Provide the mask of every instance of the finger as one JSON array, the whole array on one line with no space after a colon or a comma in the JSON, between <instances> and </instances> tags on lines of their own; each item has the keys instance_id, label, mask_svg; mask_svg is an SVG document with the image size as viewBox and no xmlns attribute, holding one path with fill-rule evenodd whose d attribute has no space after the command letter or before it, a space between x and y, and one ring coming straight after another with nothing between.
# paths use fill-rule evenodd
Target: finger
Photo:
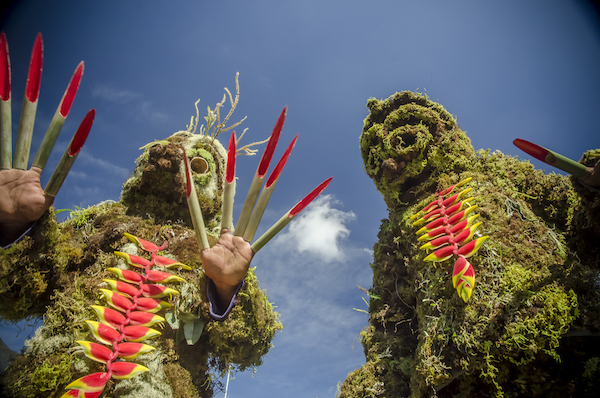
<instances>
[{"instance_id":1,"label":"finger","mask_svg":"<svg viewBox=\"0 0 600 398\"><path fill-rule=\"evenodd\" d=\"M43 45L41 33L38 33L33 48L30 63L25 93L15 147L13 168L25 170L28 162L34 123L36 114L40 88L43 58Z\"/></svg>"},{"instance_id":2,"label":"finger","mask_svg":"<svg viewBox=\"0 0 600 398\"><path fill-rule=\"evenodd\" d=\"M83 72L84 66L83 60L81 61L76 68L66 89L44 137L36 155L33 161L32 166L38 167L43 169L49 157L53 147L71 108L74 99L79 87Z\"/></svg>"},{"instance_id":3,"label":"finger","mask_svg":"<svg viewBox=\"0 0 600 398\"><path fill-rule=\"evenodd\" d=\"M44 192L45 201L45 205L44 203L45 208L44 212L45 211L50 208L51 204L52 205L55 198L54 197L49 195L45 193Z\"/></svg>"},{"instance_id":4,"label":"finger","mask_svg":"<svg viewBox=\"0 0 600 398\"><path fill-rule=\"evenodd\" d=\"M71 167L78 155L87 137L92 126L95 114L95 110L91 109L86 115L72 139L71 142L65 151L61 159L44 190L46 194L54 197L58 192Z\"/></svg>"},{"instance_id":5,"label":"finger","mask_svg":"<svg viewBox=\"0 0 600 398\"><path fill-rule=\"evenodd\" d=\"M11 81L10 61L9 56L8 45L5 34L3 31L0 35L0 169L12 169L12 128L11 105L11 89L10 85Z\"/></svg>"}]
</instances>

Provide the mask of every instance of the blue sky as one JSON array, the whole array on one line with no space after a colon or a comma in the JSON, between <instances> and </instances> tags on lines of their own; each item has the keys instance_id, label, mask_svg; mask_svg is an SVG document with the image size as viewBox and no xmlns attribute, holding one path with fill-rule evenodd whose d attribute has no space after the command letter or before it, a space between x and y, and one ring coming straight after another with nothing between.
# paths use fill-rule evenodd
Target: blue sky
<instances>
[{"instance_id":1,"label":"blue sky","mask_svg":"<svg viewBox=\"0 0 600 398\"><path fill-rule=\"evenodd\" d=\"M58 209L84 207L109 199L118 200L122 184L132 171L141 146L185 128L195 111L194 102L200 97L200 110L221 100L224 86L234 90L236 72L240 72L241 100L234 116L246 117L246 143L267 138L283 106L289 106L277 158L296 133L301 134L261 225L267 227L321 181L333 175L333 181L320 199L253 259L262 285L281 313L284 329L274 339L274 346L255 375L239 374L231 381L228 398L270 396L309 397L334 396L337 383L365 361L360 344L352 348L356 336L367 323L367 316L351 308L367 309L356 285L371 286L370 254L382 218L388 215L382 198L363 171L358 143L369 97L385 98L400 90L420 90L445 106L471 138L474 146L529 158L512 145L513 138L527 139L577 160L585 150L600 147L596 116L600 110L600 34L597 15L583 0L487 1L324 1L107 1L102 2L19 0L1 23L9 42L12 69L13 119L18 119L32 44L38 31L44 38L44 68L33 146L36 151L76 64L84 59L85 71L77 98L44 175L46 179L88 109L96 108L96 119L88 140L54 203ZM237 215L259 157L242 157L238 164ZM3 340L15 350L25 336L5 326L1 331ZM275 254L275 247L285 247L283 254ZM534 159L532 164L550 171Z\"/></svg>"}]
</instances>

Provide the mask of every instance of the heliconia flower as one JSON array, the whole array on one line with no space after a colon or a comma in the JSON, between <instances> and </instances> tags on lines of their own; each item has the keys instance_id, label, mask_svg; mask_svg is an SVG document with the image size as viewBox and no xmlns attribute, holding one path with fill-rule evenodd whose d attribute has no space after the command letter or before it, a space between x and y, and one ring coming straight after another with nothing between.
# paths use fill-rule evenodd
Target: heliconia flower
<instances>
[{"instance_id":1,"label":"heliconia flower","mask_svg":"<svg viewBox=\"0 0 600 398\"><path fill-rule=\"evenodd\" d=\"M459 257L454 266L452 279L453 285L456 289L460 297L466 302L470 299L475 282L474 270L472 266L463 256L459 256Z\"/></svg>"},{"instance_id":2,"label":"heliconia flower","mask_svg":"<svg viewBox=\"0 0 600 398\"><path fill-rule=\"evenodd\" d=\"M187 270L191 270L192 268L182 263L172 259L163 256L155 255L153 259L154 259L155 266L156 265L163 266L167 268L171 268L178 267Z\"/></svg>"},{"instance_id":3,"label":"heliconia flower","mask_svg":"<svg viewBox=\"0 0 600 398\"><path fill-rule=\"evenodd\" d=\"M171 297L180 293L176 290L165 286L153 284L145 284L141 286L142 294L144 297L155 298L161 298L167 295L171 298Z\"/></svg>"},{"instance_id":4,"label":"heliconia flower","mask_svg":"<svg viewBox=\"0 0 600 398\"><path fill-rule=\"evenodd\" d=\"M99 397L102 392L103 391L92 393L84 393L82 390L81 392L77 389L73 389L66 392L66 393L61 396L61 398L66 398L73 397L77 398L81 397L90 398L94 398Z\"/></svg>"},{"instance_id":5,"label":"heliconia flower","mask_svg":"<svg viewBox=\"0 0 600 398\"><path fill-rule=\"evenodd\" d=\"M469 203L475 198L462 199L472 188L466 189L450 197L444 199L453 189L469 181L469 178L436 194L438 198L431 202L422 210L413 215L411 219L417 219L412 226L428 223L417 232L418 241L428 241L419 248L423 250L435 250L423 259L425 261L442 262L454 256L459 256L453 268L452 280L459 296L466 302L470 299L475 282L474 267L465 259L474 255L481 246L489 237L485 236L472 240L477 229L481 226L481 222L473 224L473 221L480 215L476 214L466 216L478 207Z\"/></svg>"},{"instance_id":6,"label":"heliconia flower","mask_svg":"<svg viewBox=\"0 0 600 398\"><path fill-rule=\"evenodd\" d=\"M115 354L119 357L125 359L134 359L140 355L155 350L155 347L145 344L134 342L127 342L121 343L116 345Z\"/></svg>"},{"instance_id":7,"label":"heliconia flower","mask_svg":"<svg viewBox=\"0 0 600 398\"><path fill-rule=\"evenodd\" d=\"M151 261L142 257L129 254L117 251L113 253L118 256L123 258L128 264L139 268L144 268L150 265Z\"/></svg>"},{"instance_id":8,"label":"heliconia flower","mask_svg":"<svg viewBox=\"0 0 600 398\"><path fill-rule=\"evenodd\" d=\"M105 372L100 372L87 375L76 380L71 383L64 388L72 390L78 390L79 393L98 393L98 397L103 390L106 384L110 378L109 374ZM88 397L92 395L66 395L69 396Z\"/></svg>"},{"instance_id":9,"label":"heliconia flower","mask_svg":"<svg viewBox=\"0 0 600 398\"><path fill-rule=\"evenodd\" d=\"M454 225L467 218L467 215L473 211L479 206L473 205L453 215L449 218L441 217L436 219L425 226L416 232L417 236L423 234L433 230L439 227L444 224L449 225Z\"/></svg>"},{"instance_id":10,"label":"heliconia flower","mask_svg":"<svg viewBox=\"0 0 600 398\"><path fill-rule=\"evenodd\" d=\"M126 324L127 320L123 314L113 309L101 306L93 305L91 307L96 313L99 321L104 324L108 325L116 329L121 327Z\"/></svg>"},{"instance_id":11,"label":"heliconia flower","mask_svg":"<svg viewBox=\"0 0 600 398\"><path fill-rule=\"evenodd\" d=\"M122 295L116 292L106 289L98 289L103 293L106 298L109 305L120 311L125 312L133 310L135 306L131 301Z\"/></svg>"},{"instance_id":12,"label":"heliconia flower","mask_svg":"<svg viewBox=\"0 0 600 398\"><path fill-rule=\"evenodd\" d=\"M139 296L141 292L136 288L130 284L124 282L108 279L103 279L103 281L109 284L114 291L125 295L132 299L135 297Z\"/></svg>"},{"instance_id":13,"label":"heliconia flower","mask_svg":"<svg viewBox=\"0 0 600 398\"><path fill-rule=\"evenodd\" d=\"M450 258L455 254L456 248L452 246L446 246L437 250L425 257L423 261L430 262L441 262L446 260Z\"/></svg>"},{"instance_id":14,"label":"heliconia flower","mask_svg":"<svg viewBox=\"0 0 600 398\"><path fill-rule=\"evenodd\" d=\"M122 362L114 362L107 365L107 369L113 374L111 374L112 378L117 379L128 379L133 377L141 373L150 371L149 369L141 365L129 362L120 361Z\"/></svg>"},{"instance_id":15,"label":"heliconia flower","mask_svg":"<svg viewBox=\"0 0 600 398\"><path fill-rule=\"evenodd\" d=\"M141 239L135 236L125 232L124 235L131 241L135 243L142 248L147 251L156 253L158 251L163 250L166 246L167 242L166 242L161 246L160 247L151 242Z\"/></svg>"},{"instance_id":16,"label":"heliconia flower","mask_svg":"<svg viewBox=\"0 0 600 398\"><path fill-rule=\"evenodd\" d=\"M108 268L109 271L117 275L119 280L103 279L112 290L101 288L100 291L112 308L95 305L91 306L100 322L88 320L86 322L96 340L100 343L110 345L110 348L93 342L82 340L77 341L86 356L92 360L105 364L107 371L103 373L96 373L85 376L73 382L66 387L69 391L64 394L62 398L75 397L85 397L92 398L100 396L107 382L111 377L117 379L127 379L150 370L138 364L119 360L118 358L129 360L154 350L153 346L141 342L159 336L162 332L149 327L155 324L163 326L166 321L163 317L154 314L162 309L171 307L170 303L158 299L167 295L171 296L180 293L176 290L157 284L147 284L147 281L160 283L167 282L184 282L183 278L168 273L150 269L154 264L168 268L173 267L190 270L190 267L175 260L162 256L158 256L156 252L165 249L167 241L160 247L126 233L127 238L151 253L152 259L148 260L142 257L116 252L117 255L125 259L128 264L144 269L144 274L117 268Z\"/></svg>"},{"instance_id":17,"label":"heliconia flower","mask_svg":"<svg viewBox=\"0 0 600 398\"><path fill-rule=\"evenodd\" d=\"M184 282L185 280L181 277L160 271L152 270L148 270L146 274L148 281L153 282L161 283L178 282Z\"/></svg>"},{"instance_id":18,"label":"heliconia flower","mask_svg":"<svg viewBox=\"0 0 600 398\"><path fill-rule=\"evenodd\" d=\"M129 283L136 284L140 283L144 280L144 276L136 272L129 270L124 270L117 268L110 267L106 269L115 274L122 280Z\"/></svg>"},{"instance_id":19,"label":"heliconia flower","mask_svg":"<svg viewBox=\"0 0 600 398\"><path fill-rule=\"evenodd\" d=\"M113 360L116 356L111 349L107 347L100 344L87 341L79 341L78 339L77 343L80 344L83 349L86 356L91 359L98 362L106 364L108 361Z\"/></svg>"},{"instance_id":20,"label":"heliconia flower","mask_svg":"<svg viewBox=\"0 0 600 398\"><path fill-rule=\"evenodd\" d=\"M471 225L472 221L479 217L479 214L474 214L466 219L461 221L453 226L452 227L446 226L442 226L428 232L418 238L418 241L421 241L433 239L443 234L447 234L451 233L455 234L460 231Z\"/></svg>"},{"instance_id":21,"label":"heliconia flower","mask_svg":"<svg viewBox=\"0 0 600 398\"><path fill-rule=\"evenodd\" d=\"M441 215L451 216L452 215L466 206L475 198L473 197L460 201L458 201L463 194L468 192L472 189L470 188L459 193L443 201L437 206L433 208L419 219L413 223L413 226L416 226L428 221L435 219Z\"/></svg>"},{"instance_id":22,"label":"heliconia flower","mask_svg":"<svg viewBox=\"0 0 600 398\"><path fill-rule=\"evenodd\" d=\"M115 342L121 340L121 336L119 332L113 328L105 324L89 320L84 321L87 323L92 333L97 340L102 343L111 345Z\"/></svg>"},{"instance_id":23,"label":"heliconia flower","mask_svg":"<svg viewBox=\"0 0 600 398\"><path fill-rule=\"evenodd\" d=\"M140 326L128 326L123 328L124 340L131 342L138 342L158 336L160 336L162 333L154 329L146 327Z\"/></svg>"},{"instance_id":24,"label":"heliconia flower","mask_svg":"<svg viewBox=\"0 0 600 398\"><path fill-rule=\"evenodd\" d=\"M443 246L447 244L453 245L454 243L459 245L470 240L478 228L482 223L480 222L461 231L455 235L450 231L451 235L444 235L432 240L429 242L421 246L420 249L423 250L435 249Z\"/></svg>"},{"instance_id":25,"label":"heliconia flower","mask_svg":"<svg viewBox=\"0 0 600 398\"><path fill-rule=\"evenodd\" d=\"M468 188L450 197L443 200L441 205L442 207L446 207L451 206L457 203L458 203L459 199L466 195L468 193L472 190L472 188ZM470 198L465 201L469 201L473 198Z\"/></svg>"},{"instance_id":26,"label":"heliconia flower","mask_svg":"<svg viewBox=\"0 0 600 398\"><path fill-rule=\"evenodd\" d=\"M136 309L142 311L151 313L155 313L165 308L170 308L171 304L165 301L157 300L151 298L141 297L143 298L138 298L135 302Z\"/></svg>"},{"instance_id":27,"label":"heliconia flower","mask_svg":"<svg viewBox=\"0 0 600 398\"><path fill-rule=\"evenodd\" d=\"M162 327L166 320L161 316L147 312L139 311L133 311L129 313L130 324L134 326L144 326L148 327L158 323Z\"/></svg>"},{"instance_id":28,"label":"heliconia flower","mask_svg":"<svg viewBox=\"0 0 600 398\"><path fill-rule=\"evenodd\" d=\"M458 255L462 255L466 258L470 257L476 253L481 246L489 237L490 236L485 236L478 238L466 244L458 249Z\"/></svg>"},{"instance_id":29,"label":"heliconia flower","mask_svg":"<svg viewBox=\"0 0 600 398\"><path fill-rule=\"evenodd\" d=\"M469 204L469 201L475 198L468 198L470 199L460 201L460 202L456 203L449 207L440 207L426 214L418 220L413 223L413 226L415 226L431 220L433 220L441 216L449 217L455 213L463 208L464 206Z\"/></svg>"},{"instance_id":30,"label":"heliconia flower","mask_svg":"<svg viewBox=\"0 0 600 398\"><path fill-rule=\"evenodd\" d=\"M445 190L442 191L437 195L444 196L450 193L456 188L461 186L471 181L473 177L469 177L450 187L445 189Z\"/></svg>"},{"instance_id":31,"label":"heliconia flower","mask_svg":"<svg viewBox=\"0 0 600 398\"><path fill-rule=\"evenodd\" d=\"M440 201L442 204L444 201L443 197L448 194L452 192L455 188L463 185L472 180L471 176L470 177L450 187L445 189L437 194L438 198L431 202L421 210L417 212L417 213L410 217L410 219L414 219L419 217L423 214L427 213L433 210L440 205ZM466 194L465 191L462 195ZM412 225L415 226L415 224Z\"/></svg>"}]
</instances>

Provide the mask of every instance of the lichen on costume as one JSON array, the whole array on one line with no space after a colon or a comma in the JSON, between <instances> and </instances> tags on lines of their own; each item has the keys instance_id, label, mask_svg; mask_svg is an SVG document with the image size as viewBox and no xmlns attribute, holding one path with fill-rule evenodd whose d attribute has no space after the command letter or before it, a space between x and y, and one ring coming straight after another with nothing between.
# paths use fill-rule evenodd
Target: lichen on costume
<instances>
[{"instance_id":1,"label":"lichen on costume","mask_svg":"<svg viewBox=\"0 0 600 398\"><path fill-rule=\"evenodd\" d=\"M191 346L177 338L177 333L166 324L160 337L144 343L154 346L155 350L139 357L134 361L151 370L130 379L117 382L110 380L104 393L111 396L194 397L208 397L221 388L218 378L228 370L239 371L260 366L264 355L269 351L275 332L282 328L279 317L260 286L252 268L247 274L244 286L236 298L236 305L224 321L218 323L210 317L206 292L207 277L204 273L198 243L190 220L184 181L182 177L183 155L191 160L198 159L193 168L194 178L211 246L218 242L221 213L221 199L225 168L226 151L216 138L219 132L228 129L225 124L238 101L230 96L232 109L223 121L218 110L224 103L209 112L207 127L196 133L190 129L178 132L165 139L146 145L133 174L124 184L121 201L106 202L72 213L72 217L58 224L51 209L39 222L32 236L27 236L8 249L0 251L0 269L5 283L0 284L0 315L4 320L17 321L26 317L44 316L44 322L33 338L27 341L25 353L18 357L1 377L2 396L24 397L29 396L60 397L69 382L87 374L103 371L103 365L89 360L80 352L72 350L76 340L90 340L90 333L85 321L97 317L90 305L106 305L97 290L108 285L102 280L115 278L107 268L127 268L123 258L114 255L115 251L142 256L123 234L128 233L147 241L158 242L168 241L168 254L191 267L192 271L169 269L171 273L182 277L187 282L177 288L183 294L172 303L186 313L202 320L205 326L198 341Z\"/></svg>"},{"instance_id":2,"label":"lichen on costume","mask_svg":"<svg viewBox=\"0 0 600 398\"><path fill-rule=\"evenodd\" d=\"M420 93L400 92L384 100L370 99L367 104L370 111L360 138L360 147L366 170L388 206L389 216L383 222L374 248L373 285L370 290L369 326L360 334L367 360L365 365L350 373L340 388L340 397L471 397L475 396L532 397L592 396L598 390L598 372L600 316L600 293L597 287L600 255L597 242L600 235L600 196L585 187L575 178L535 170L531 164L496 152L474 150L469 139L446 109ZM477 281L471 297L466 303L457 295L451 283L452 262L423 262L426 255L415 235L412 217L435 198L435 193L469 178L481 225L479 235L489 235L489 239L469 261L473 264ZM585 153L580 163L592 167L600 158L600 150Z\"/></svg>"}]
</instances>

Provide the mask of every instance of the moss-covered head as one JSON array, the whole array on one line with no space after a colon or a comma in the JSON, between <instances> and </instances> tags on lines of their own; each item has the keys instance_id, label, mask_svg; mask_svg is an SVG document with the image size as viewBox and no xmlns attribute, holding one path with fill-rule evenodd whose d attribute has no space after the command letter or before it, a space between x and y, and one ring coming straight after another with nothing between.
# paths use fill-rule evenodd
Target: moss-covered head
<instances>
[{"instance_id":1,"label":"moss-covered head","mask_svg":"<svg viewBox=\"0 0 600 398\"><path fill-rule=\"evenodd\" d=\"M459 172L466 169L475 158L475 154L469 138L458 126L453 116L439 104L429 100L425 95L406 91L395 94L385 100L369 99L367 103L370 113L365 121L360 141L361 152L367 173L374 181L377 188L383 195L389 207L395 207L416 194L410 190L430 178L452 171Z\"/></svg>"},{"instance_id":2,"label":"moss-covered head","mask_svg":"<svg viewBox=\"0 0 600 398\"><path fill-rule=\"evenodd\" d=\"M123 185L122 200L128 208L129 214L153 218L160 223L182 221L191 228L191 221L186 196L182 145L185 149L185 155L190 161L195 184L206 226L210 233L219 227L220 223L221 196L225 172L226 151L219 141L204 134L196 134L186 131L180 131L164 140L151 143L144 147L144 152L136 161L137 165L132 175Z\"/></svg>"}]
</instances>

